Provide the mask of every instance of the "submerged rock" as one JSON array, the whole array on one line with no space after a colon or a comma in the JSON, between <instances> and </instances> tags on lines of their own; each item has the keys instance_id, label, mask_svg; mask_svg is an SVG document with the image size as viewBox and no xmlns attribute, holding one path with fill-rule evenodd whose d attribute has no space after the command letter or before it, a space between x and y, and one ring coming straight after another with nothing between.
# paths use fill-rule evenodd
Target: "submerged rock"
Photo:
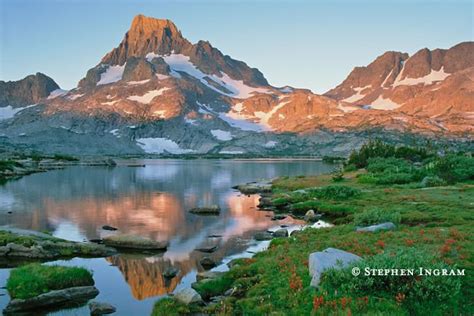
<instances>
[{"instance_id":1,"label":"submerged rock","mask_svg":"<svg viewBox=\"0 0 474 316\"><path fill-rule=\"evenodd\" d=\"M55 307L59 305L64 305L73 304L75 305L80 302L84 302L97 296L99 293L98 289L93 286L84 286L80 287L75 287L59 290L52 291L27 299L12 299L3 311L5 315L16 315L25 312L45 308Z\"/></svg>"},{"instance_id":2,"label":"submerged rock","mask_svg":"<svg viewBox=\"0 0 474 316\"><path fill-rule=\"evenodd\" d=\"M89 306L90 312L92 316L96 316L108 314L112 314L112 313L116 312L116 308L112 305L108 303L94 301L89 303Z\"/></svg>"},{"instance_id":3,"label":"submerged rock","mask_svg":"<svg viewBox=\"0 0 474 316\"><path fill-rule=\"evenodd\" d=\"M254 235L255 240L260 241L270 240L274 237L273 236L271 233L267 232L259 232Z\"/></svg>"},{"instance_id":4,"label":"submerged rock","mask_svg":"<svg viewBox=\"0 0 474 316\"><path fill-rule=\"evenodd\" d=\"M340 269L346 267L351 263L361 260L362 258L354 254L341 250L333 248L328 248L320 252L314 252L309 255L309 271L312 278L310 285L316 288L319 284L322 273L328 269L333 268Z\"/></svg>"},{"instance_id":5,"label":"submerged rock","mask_svg":"<svg viewBox=\"0 0 474 316\"><path fill-rule=\"evenodd\" d=\"M105 245L117 248L126 249L149 250L166 250L168 245L167 243L153 240L144 237L133 235L114 235L112 236L108 236L103 239Z\"/></svg>"},{"instance_id":6,"label":"submerged rock","mask_svg":"<svg viewBox=\"0 0 474 316\"><path fill-rule=\"evenodd\" d=\"M201 215L219 215L221 210L219 206L217 205L210 205L212 206L201 207L197 207L190 210L188 211L194 214Z\"/></svg>"},{"instance_id":7,"label":"submerged rock","mask_svg":"<svg viewBox=\"0 0 474 316\"><path fill-rule=\"evenodd\" d=\"M376 232L382 230L392 230L396 228L396 226L394 223L390 222L387 222L379 224L365 227L360 227L356 228L356 231L361 232Z\"/></svg>"},{"instance_id":8,"label":"submerged rock","mask_svg":"<svg viewBox=\"0 0 474 316\"><path fill-rule=\"evenodd\" d=\"M203 303L203 301L201 297L197 291L191 288L186 288L182 290L181 290L174 295L174 298L179 301L183 303L188 305L191 304L199 304Z\"/></svg>"}]
</instances>

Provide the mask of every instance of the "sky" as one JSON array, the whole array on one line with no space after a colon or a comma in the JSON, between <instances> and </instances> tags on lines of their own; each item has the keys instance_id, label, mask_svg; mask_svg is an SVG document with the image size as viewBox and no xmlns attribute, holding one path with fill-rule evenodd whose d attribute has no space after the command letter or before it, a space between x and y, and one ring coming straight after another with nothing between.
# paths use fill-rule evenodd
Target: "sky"
<instances>
[{"instance_id":1,"label":"sky","mask_svg":"<svg viewBox=\"0 0 474 316\"><path fill-rule=\"evenodd\" d=\"M411 55L421 48L448 48L460 42L473 40L474 25L473 21L474 1L446 0L442 1L428 0L379 0L287 1L183 0L154 1L130 0L0 0L0 80L18 80L30 74L41 72L51 77L64 89L72 89L89 69L98 64L101 58L121 41L135 15L139 14L173 20L185 37L194 43L200 40L207 40L222 52L259 69L273 86L291 86L310 89L317 93L322 93L342 82L354 67L366 65L388 50L407 52Z\"/></svg>"}]
</instances>

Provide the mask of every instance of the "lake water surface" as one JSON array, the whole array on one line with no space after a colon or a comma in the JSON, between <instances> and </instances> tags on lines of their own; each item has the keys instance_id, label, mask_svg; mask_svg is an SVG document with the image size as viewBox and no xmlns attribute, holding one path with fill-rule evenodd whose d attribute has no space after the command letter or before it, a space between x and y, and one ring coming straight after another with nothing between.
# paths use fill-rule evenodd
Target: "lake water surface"
<instances>
[{"instance_id":1,"label":"lake water surface","mask_svg":"<svg viewBox=\"0 0 474 316\"><path fill-rule=\"evenodd\" d=\"M204 256L209 256L218 261L225 262L234 257L253 255L247 247L263 248L267 243L257 243L252 240L254 232L277 227L283 224L299 224L290 218L279 221L271 221L272 213L257 210L259 195L245 196L232 189L234 185L281 176L315 175L331 171L333 166L313 160L139 160L133 161L146 167L127 167L124 161L114 168L100 167L74 167L30 175L0 186L0 224L40 231L50 231L55 236L70 240L83 241L102 237L112 233L101 229L102 225L110 225L118 228L120 233L128 233L169 242L168 250L160 254L121 254L113 257L94 259L75 259L50 263L55 264L84 266L93 271L96 287L101 291L96 300L108 302L117 307L117 315L149 315L157 298L194 283L197 271L203 271L198 261ZM188 212L189 208L217 204L223 209L219 216L198 216ZM54 315L88 315L88 308L82 307L58 312ZM161 274L169 266L177 267L180 271L176 277L166 281ZM205 245L218 245L217 251L209 255L194 250ZM0 311L10 301L5 289L0 289ZM0 287L4 287L10 270L4 267L0 272ZM223 237L208 238L215 234Z\"/></svg>"}]
</instances>

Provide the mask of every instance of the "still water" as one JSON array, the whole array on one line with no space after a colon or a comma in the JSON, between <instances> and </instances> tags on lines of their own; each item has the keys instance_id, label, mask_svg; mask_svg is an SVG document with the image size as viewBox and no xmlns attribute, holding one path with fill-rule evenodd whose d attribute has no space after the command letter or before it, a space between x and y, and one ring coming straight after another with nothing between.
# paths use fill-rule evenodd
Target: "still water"
<instances>
[{"instance_id":1,"label":"still water","mask_svg":"<svg viewBox=\"0 0 474 316\"><path fill-rule=\"evenodd\" d=\"M272 213L257 210L259 195L245 196L230 188L238 184L282 176L315 175L331 171L333 166L314 160L138 160L133 162L146 167L127 167L130 161L122 162L115 168L99 167L69 167L65 169L30 175L0 186L0 224L40 231L50 231L55 236L74 241L83 241L102 237L111 233L100 229L104 225L110 225L118 228L120 233L130 233L169 243L168 251L157 255L139 255L123 254L107 258L57 261L52 264L84 266L93 271L96 287L101 291L96 300L108 302L117 307L117 315L149 315L157 298L190 285L195 280L197 271L202 271L198 261L204 256L210 256L217 261L224 262L233 257L250 255L249 247L261 248L265 243L257 243L251 239L254 233L284 224L299 224L290 218L279 221L271 221ZM222 210L220 216L200 216L188 213L189 208L218 204ZM88 309L84 307L53 313L57 315L88 315ZM175 278L166 281L161 274L169 266L177 267L180 272ZM206 245L218 245L218 250L210 255L194 250ZM9 301L6 290L0 288L0 311ZM10 270L0 268L0 287L4 287ZM220 235L220 238L209 238L210 235Z\"/></svg>"}]
</instances>

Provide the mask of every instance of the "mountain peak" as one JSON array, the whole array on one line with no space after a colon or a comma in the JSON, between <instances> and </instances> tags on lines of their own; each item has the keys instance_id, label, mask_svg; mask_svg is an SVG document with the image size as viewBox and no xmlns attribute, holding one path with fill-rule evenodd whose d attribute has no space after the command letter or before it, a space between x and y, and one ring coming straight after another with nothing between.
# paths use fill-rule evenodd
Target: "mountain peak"
<instances>
[{"instance_id":1,"label":"mountain peak","mask_svg":"<svg viewBox=\"0 0 474 316\"><path fill-rule=\"evenodd\" d=\"M166 30L172 33L180 33L176 26L171 20L167 19L160 19L149 17L139 14L133 18L129 32L130 33L135 32L142 33L150 35L157 31Z\"/></svg>"},{"instance_id":2,"label":"mountain peak","mask_svg":"<svg viewBox=\"0 0 474 316\"><path fill-rule=\"evenodd\" d=\"M172 51L179 52L191 46L190 42L186 40L173 22L167 19L159 19L143 16L145 15L137 15L134 18L128 31L119 46L103 57L101 62L112 65L123 65L129 57L145 57L147 53L153 52L160 54L170 54Z\"/></svg>"}]
</instances>

